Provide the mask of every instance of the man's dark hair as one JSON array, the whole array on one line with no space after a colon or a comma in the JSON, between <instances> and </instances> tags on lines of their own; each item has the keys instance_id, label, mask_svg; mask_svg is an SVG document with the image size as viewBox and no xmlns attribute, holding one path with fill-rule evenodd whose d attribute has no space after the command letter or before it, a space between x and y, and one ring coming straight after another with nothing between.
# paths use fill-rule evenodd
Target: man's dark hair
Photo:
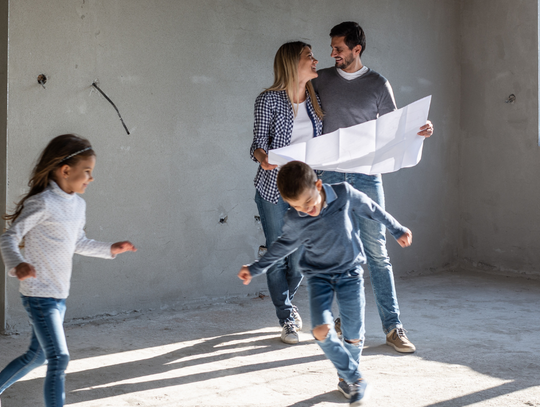
<instances>
[{"instance_id":1,"label":"man's dark hair","mask_svg":"<svg viewBox=\"0 0 540 407\"><path fill-rule=\"evenodd\" d=\"M356 45L360 45L362 48L360 52L360 57L364 51L366 47L366 39L365 34L363 30L358 23L354 22L343 22L331 28L330 35L332 37L345 37L344 41L351 51Z\"/></svg>"},{"instance_id":2,"label":"man's dark hair","mask_svg":"<svg viewBox=\"0 0 540 407\"><path fill-rule=\"evenodd\" d=\"M296 200L307 188L315 188L315 184L317 181L317 177L313 169L303 162L297 161L292 161L281 167L278 173L277 182L278 189L283 199L288 200Z\"/></svg>"}]
</instances>

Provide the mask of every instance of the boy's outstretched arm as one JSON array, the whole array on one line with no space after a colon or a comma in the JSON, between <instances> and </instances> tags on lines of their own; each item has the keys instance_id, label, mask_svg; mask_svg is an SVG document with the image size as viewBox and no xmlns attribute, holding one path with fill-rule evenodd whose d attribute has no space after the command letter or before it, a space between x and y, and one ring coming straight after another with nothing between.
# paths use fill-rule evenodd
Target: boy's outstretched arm
<instances>
[{"instance_id":1,"label":"boy's outstretched arm","mask_svg":"<svg viewBox=\"0 0 540 407\"><path fill-rule=\"evenodd\" d=\"M238 272L238 277L242 280L244 285L248 285L250 282L252 278L252 276L247 265L243 265L241 269L239 273Z\"/></svg>"},{"instance_id":2,"label":"boy's outstretched arm","mask_svg":"<svg viewBox=\"0 0 540 407\"><path fill-rule=\"evenodd\" d=\"M248 265L243 265L238 274L238 278L242 280L244 285L248 285L251 281L253 277L264 273L279 260L283 259L296 250L302 243L299 238L298 233L299 228L292 227L286 219L284 226L283 224L282 234L268 249L265 255L258 260Z\"/></svg>"},{"instance_id":3,"label":"boy's outstretched arm","mask_svg":"<svg viewBox=\"0 0 540 407\"><path fill-rule=\"evenodd\" d=\"M128 251L136 252L138 250L137 249L131 242L127 241L121 241L123 242L118 242L111 245L111 254L114 256L121 253Z\"/></svg>"},{"instance_id":4,"label":"boy's outstretched arm","mask_svg":"<svg viewBox=\"0 0 540 407\"><path fill-rule=\"evenodd\" d=\"M396 239L398 243L402 247L407 247L411 245L412 243L412 232L408 229L397 239Z\"/></svg>"},{"instance_id":5,"label":"boy's outstretched arm","mask_svg":"<svg viewBox=\"0 0 540 407\"><path fill-rule=\"evenodd\" d=\"M409 247L412 243L412 232L407 228L403 226L391 215L364 193L354 189L350 185L346 184L348 190L351 195L351 201L352 211L358 216L379 222L385 226L396 240L401 247Z\"/></svg>"}]
</instances>

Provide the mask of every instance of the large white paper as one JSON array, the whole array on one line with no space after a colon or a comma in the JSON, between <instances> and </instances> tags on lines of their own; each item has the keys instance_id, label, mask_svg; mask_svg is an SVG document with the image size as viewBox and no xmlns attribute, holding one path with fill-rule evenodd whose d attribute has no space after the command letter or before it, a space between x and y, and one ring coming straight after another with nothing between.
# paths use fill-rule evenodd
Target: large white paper
<instances>
[{"instance_id":1,"label":"large white paper","mask_svg":"<svg viewBox=\"0 0 540 407\"><path fill-rule=\"evenodd\" d=\"M393 172L405 167L411 167L417 164L421 158L424 137L417 135L419 128L426 123L432 96L428 96L393 112L384 115L375 120L335 131L312 139L308 141L269 151L269 164L283 165L290 161L296 160L303 161L315 169L353 173L376 174Z\"/></svg>"}]
</instances>

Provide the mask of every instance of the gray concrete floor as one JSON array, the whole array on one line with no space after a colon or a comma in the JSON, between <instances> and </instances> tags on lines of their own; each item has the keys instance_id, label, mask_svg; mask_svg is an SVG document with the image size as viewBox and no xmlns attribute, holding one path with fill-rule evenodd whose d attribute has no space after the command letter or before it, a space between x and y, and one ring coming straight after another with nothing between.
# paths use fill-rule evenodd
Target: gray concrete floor
<instances>
[{"instance_id":1,"label":"gray concrete floor","mask_svg":"<svg viewBox=\"0 0 540 407\"><path fill-rule=\"evenodd\" d=\"M251 298L229 300L195 309L137 313L105 319L68 323L66 329L72 359L66 373L67 406L87 407L102 406L275 406L292 407L315 406L347 406L347 402L336 389L336 372L306 329L301 335L301 343L293 346L281 343L270 298ZM433 407L454 406L540 406L540 343L539 326L540 304L540 282L523 278L459 272L400 278L396 281L404 324L418 349L414 355L399 354L386 345L368 282L366 347L362 359L362 369L373 390L368 406ZM2 407L43 406L41 393L45 368L41 367L2 394ZM0 368L24 351L29 339L27 334L0 336ZM309 323L306 288L302 287L296 301L308 327Z\"/></svg>"}]
</instances>

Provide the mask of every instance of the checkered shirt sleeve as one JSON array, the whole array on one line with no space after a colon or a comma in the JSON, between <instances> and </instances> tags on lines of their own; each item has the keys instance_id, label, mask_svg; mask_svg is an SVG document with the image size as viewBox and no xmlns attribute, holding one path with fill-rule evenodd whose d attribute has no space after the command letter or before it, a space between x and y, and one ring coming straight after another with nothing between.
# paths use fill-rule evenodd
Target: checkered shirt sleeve
<instances>
[{"instance_id":1,"label":"checkered shirt sleeve","mask_svg":"<svg viewBox=\"0 0 540 407\"><path fill-rule=\"evenodd\" d=\"M250 151L251 159L257 162L253 152L258 149L263 149L267 154L269 150L285 147L290 144L294 121L294 116L292 106L288 98L286 91L265 91L258 96L255 102L254 136ZM261 169L260 164L254 182L254 184L263 199L272 203L277 204L280 196L277 186L277 180L278 168L269 171ZM315 113L308 94L308 113L312 121L314 130L314 137L321 135L322 131L322 122Z\"/></svg>"}]
</instances>

